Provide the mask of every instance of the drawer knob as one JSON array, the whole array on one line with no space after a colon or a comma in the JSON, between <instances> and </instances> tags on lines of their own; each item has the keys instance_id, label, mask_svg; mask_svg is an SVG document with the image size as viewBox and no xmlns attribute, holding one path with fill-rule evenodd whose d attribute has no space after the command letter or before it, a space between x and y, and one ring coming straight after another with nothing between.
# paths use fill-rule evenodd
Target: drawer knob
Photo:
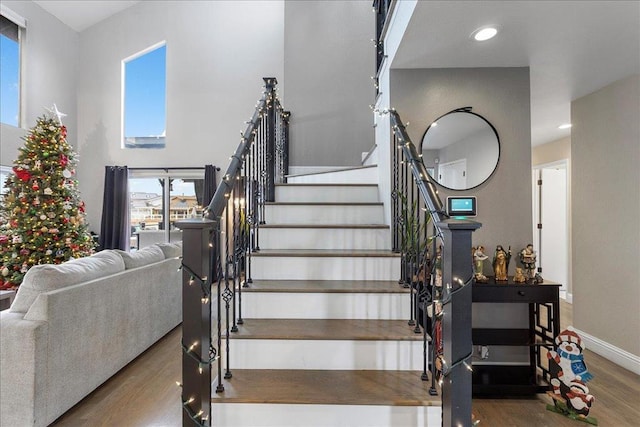
<instances>
[{"instance_id":1,"label":"drawer knob","mask_svg":"<svg viewBox=\"0 0 640 427\"><path fill-rule=\"evenodd\" d=\"M525 292L521 290L517 292L519 293L518 294L521 296L525 296Z\"/></svg>"}]
</instances>

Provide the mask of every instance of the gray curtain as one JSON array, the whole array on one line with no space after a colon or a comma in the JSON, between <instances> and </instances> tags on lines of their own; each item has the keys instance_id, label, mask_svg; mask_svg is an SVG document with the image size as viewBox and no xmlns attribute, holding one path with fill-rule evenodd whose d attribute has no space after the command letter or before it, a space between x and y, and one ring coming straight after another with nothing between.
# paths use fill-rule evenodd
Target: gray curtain
<instances>
[{"instance_id":1,"label":"gray curtain","mask_svg":"<svg viewBox=\"0 0 640 427\"><path fill-rule=\"evenodd\" d=\"M203 202L202 206L207 207L211 201L215 193L216 189L216 174L217 168L212 165L206 165L205 170L203 194Z\"/></svg>"},{"instance_id":2,"label":"gray curtain","mask_svg":"<svg viewBox=\"0 0 640 427\"><path fill-rule=\"evenodd\" d=\"M128 168L125 166L105 166L104 192L100 239L100 249L119 249L128 251L130 247L130 237L131 233L129 219L129 213Z\"/></svg>"}]
</instances>

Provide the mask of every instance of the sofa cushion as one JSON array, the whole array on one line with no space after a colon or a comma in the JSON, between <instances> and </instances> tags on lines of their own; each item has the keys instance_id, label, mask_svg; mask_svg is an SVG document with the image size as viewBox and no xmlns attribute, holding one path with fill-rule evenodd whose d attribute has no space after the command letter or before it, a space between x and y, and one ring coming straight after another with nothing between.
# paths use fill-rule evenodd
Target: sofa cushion
<instances>
[{"instance_id":1,"label":"sofa cushion","mask_svg":"<svg viewBox=\"0 0 640 427\"><path fill-rule=\"evenodd\" d=\"M180 257L182 254L182 241L177 243L161 243L157 245L163 252L166 259Z\"/></svg>"},{"instance_id":2,"label":"sofa cushion","mask_svg":"<svg viewBox=\"0 0 640 427\"><path fill-rule=\"evenodd\" d=\"M123 271L125 267L122 257L114 251L106 250L87 257L70 260L61 264L45 264L32 266L25 275L22 283L19 288L11 308L12 312L26 313L32 304L40 293L47 292L88 281Z\"/></svg>"},{"instance_id":3,"label":"sofa cushion","mask_svg":"<svg viewBox=\"0 0 640 427\"><path fill-rule=\"evenodd\" d=\"M151 245L132 253L119 250L118 251L124 262L126 270L147 265L164 260L165 256L162 250L156 245Z\"/></svg>"}]
</instances>

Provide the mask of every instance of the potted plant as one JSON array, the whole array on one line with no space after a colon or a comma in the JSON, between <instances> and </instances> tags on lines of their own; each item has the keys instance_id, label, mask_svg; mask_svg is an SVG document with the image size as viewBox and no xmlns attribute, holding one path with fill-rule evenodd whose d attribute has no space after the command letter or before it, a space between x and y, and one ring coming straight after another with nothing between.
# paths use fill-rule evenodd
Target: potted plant
<instances>
[{"instance_id":1,"label":"potted plant","mask_svg":"<svg viewBox=\"0 0 640 427\"><path fill-rule=\"evenodd\" d=\"M427 237L427 227L431 220L431 215L426 215L423 219L421 217L417 199L410 204L405 194L400 194L401 210L400 215L401 221L401 225L400 229L401 237L400 245L402 257L402 280L407 288L410 283L423 282L429 277L428 260L428 246L434 237L431 236Z\"/></svg>"}]
</instances>

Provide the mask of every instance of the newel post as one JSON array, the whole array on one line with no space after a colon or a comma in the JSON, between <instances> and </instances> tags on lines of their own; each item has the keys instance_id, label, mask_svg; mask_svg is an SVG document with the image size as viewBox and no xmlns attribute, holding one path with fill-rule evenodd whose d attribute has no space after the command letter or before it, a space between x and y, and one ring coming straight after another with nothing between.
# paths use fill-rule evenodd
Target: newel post
<instances>
[{"instance_id":1,"label":"newel post","mask_svg":"<svg viewBox=\"0 0 640 427\"><path fill-rule=\"evenodd\" d=\"M210 292L213 279L213 261L212 234L216 230L217 222L209 219L190 219L176 222L176 226L182 230L183 251L182 266L182 348L183 352L182 363L182 384L183 426L211 426L211 397L212 365L216 358L215 351L209 351L220 346L211 342L211 304L220 300Z\"/></svg>"},{"instance_id":2,"label":"newel post","mask_svg":"<svg viewBox=\"0 0 640 427\"><path fill-rule=\"evenodd\" d=\"M265 197L266 202L275 202L275 186L276 164L276 104L276 99L275 88L278 80L274 77L263 77L265 84L265 88L267 95L266 104L267 111L265 116L267 125L266 134L266 174L265 178L266 182Z\"/></svg>"},{"instance_id":3,"label":"newel post","mask_svg":"<svg viewBox=\"0 0 640 427\"><path fill-rule=\"evenodd\" d=\"M445 363L443 367L444 376L442 386L442 426L468 427L472 425L471 417L472 409L472 384L471 359L473 346L472 341L472 279L473 271L471 254L472 234L482 224L472 221L449 219L438 224L442 232L444 241L442 269L443 299L442 333Z\"/></svg>"}]
</instances>

